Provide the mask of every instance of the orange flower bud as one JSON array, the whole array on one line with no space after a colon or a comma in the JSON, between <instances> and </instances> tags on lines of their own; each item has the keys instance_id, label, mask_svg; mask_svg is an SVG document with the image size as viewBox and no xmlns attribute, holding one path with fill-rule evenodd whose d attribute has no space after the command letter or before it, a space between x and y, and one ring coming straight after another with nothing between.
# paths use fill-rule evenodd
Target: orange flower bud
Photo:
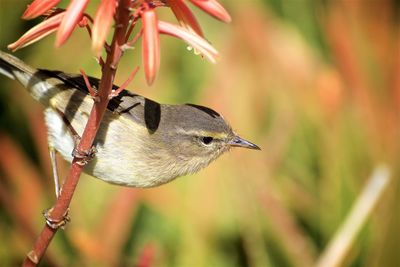
<instances>
[{"instance_id":1,"label":"orange flower bud","mask_svg":"<svg viewBox=\"0 0 400 267\"><path fill-rule=\"evenodd\" d=\"M101 52L103 46L108 33L109 32L115 11L116 5L116 0L102 0L102 1L97 11L94 21L92 32L92 49L98 57Z\"/></svg>"},{"instance_id":2,"label":"orange flower bud","mask_svg":"<svg viewBox=\"0 0 400 267\"><path fill-rule=\"evenodd\" d=\"M152 9L144 11L142 15L142 55L145 74L147 82L150 86L154 82L159 68L160 62L160 44L157 20L156 12Z\"/></svg>"},{"instance_id":3,"label":"orange flower bud","mask_svg":"<svg viewBox=\"0 0 400 267\"><path fill-rule=\"evenodd\" d=\"M158 28L161 33L176 37L185 41L197 51L204 55L207 59L213 63L216 63L216 58L218 57L218 53L216 49L212 46L204 39L198 35L190 32L184 28L179 26L174 25L163 21L158 21Z\"/></svg>"},{"instance_id":4,"label":"orange flower bud","mask_svg":"<svg viewBox=\"0 0 400 267\"><path fill-rule=\"evenodd\" d=\"M31 44L41 39L55 31L56 31L60 24L66 12L62 12L47 19L32 28L28 31L15 42L9 45L8 44L8 49L15 51L18 49L22 48Z\"/></svg>"},{"instance_id":5,"label":"orange flower bud","mask_svg":"<svg viewBox=\"0 0 400 267\"><path fill-rule=\"evenodd\" d=\"M181 25L186 28L203 37L204 37L200 26L192 12L182 0L167 0L168 5L170 6L175 16L178 20L180 24Z\"/></svg>"},{"instance_id":6,"label":"orange flower bud","mask_svg":"<svg viewBox=\"0 0 400 267\"><path fill-rule=\"evenodd\" d=\"M216 0L190 0L192 3L207 13L216 18L222 21L227 23L231 21L231 18L229 14L221 4Z\"/></svg>"},{"instance_id":7,"label":"orange flower bud","mask_svg":"<svg viewBox=\"0 0 400 267\"><path fill-rule=\"evenodd\" d=\"M58 47L65 43L66 41L70 36L75 27L79 22L82 18L85 9L89 1L90 0L72 0L65 13L65 15L63 19L57 32L56 41L56 46Z\"/></svg>"},{"instance_id":8,"label":"orange flower bud","mask_svg":"<svg viewBox=\"0 0 400 267\"><path fill-rule=\"evenodd\" d=\"M46 12L55 6L61 1L59 0L34 0L28 7L25 11L22 17L22 18L27 20L32 19L44 14Z\"/></svg>"}]
</instances>

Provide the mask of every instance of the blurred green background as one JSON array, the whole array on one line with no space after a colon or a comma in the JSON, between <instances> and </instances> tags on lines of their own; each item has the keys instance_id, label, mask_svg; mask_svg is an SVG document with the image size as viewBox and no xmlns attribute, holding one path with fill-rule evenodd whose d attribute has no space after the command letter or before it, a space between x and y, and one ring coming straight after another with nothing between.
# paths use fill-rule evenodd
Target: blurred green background
<instances>
[{"instance_id":1,"label":"blurred green background","mask_svg":"<svg viewBox=\"0 0 400 267\"><path fill-rule=\"evenodd\" d=\"M153 189L133 189L110 185L87 176L81 177L70 211L72 221L65 230L57 233L41 266L214 266L218 267L251 266L313 266L347 215L374 168L384 162L390 169L393 179L343 261L342 266L400 266L400 193L399 182L400 134L399 130L400 100L400 2L393 0L255 0L251 1L221 1L233 17L233 23L225 25L192 7L207 37L221 54L218 64L213 65L187 51L186 45L176 39L161 37L162 60L160 74L152 87L147 87L142 70L128 89L163 103L194 103L209 106L223 114L239 134L259 145L263 151L233 150L199 173ZM43 226L42 210L51 207L55 199L47 150L46 133L40 104L34 102L20 85L0 76L0 266L18 266ZM77 30L63 48L54 49L54 35L17 52L17 56L34 66L77 73L81 67L90 75L100 76L99 69L91 54L89 40L84 30ZM22 21L20 17L29 1L0 0L0 50L6 50L6 46L39 21ZM126 53L120 66L116 83L122 83L141 59L140 46ZM172 14L167 9L159 15L165 20L174 21ZM92 1L88 11L93 15L98 1ZM69 164L63 163L60 172L64 178Z\"/></svg>"}]
</instances>

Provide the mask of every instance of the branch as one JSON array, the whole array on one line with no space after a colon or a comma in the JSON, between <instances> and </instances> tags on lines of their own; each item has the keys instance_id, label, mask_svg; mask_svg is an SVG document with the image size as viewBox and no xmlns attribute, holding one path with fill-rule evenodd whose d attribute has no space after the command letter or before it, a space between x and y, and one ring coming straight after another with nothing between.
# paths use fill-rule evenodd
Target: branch
<instances>
[{"instance_id":1,"label":"branch","mask_svg":"<svg viewBox=\"0 0 400 267\"><path fill-rule=\"evenodd\" d=\"M108 104L115 75L118 64L122 55L122 47L125 42L125 36L129 22L129 8L130 0L120 0L118 6L115 17L115 21L116 25L110 49L107 53L107 57L102 74L99 91L99 101L94 103L86 126L81 139L77 147L78 154L81 154L91 149L95 137ZM67 212L81 173L84 167L80 162L80 158L74 157L69 173L65 181L60 195L55 205L49 212L49 219L53 221L60 221L64 219L64 216ZM31 266L35 266L39 263L57 230L45 224L44 228L35 243L33 248L28 254L23 263L23 267Z\"/></svg>"}]
</instances>

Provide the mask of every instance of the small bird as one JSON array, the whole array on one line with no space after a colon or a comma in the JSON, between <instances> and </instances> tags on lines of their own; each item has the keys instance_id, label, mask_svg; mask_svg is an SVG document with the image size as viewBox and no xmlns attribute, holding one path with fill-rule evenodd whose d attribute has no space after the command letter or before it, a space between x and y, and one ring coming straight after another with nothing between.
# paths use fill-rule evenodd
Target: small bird
<instances>
[{"instance_id":1,"label":"small bird","mask_svg":"<svg viewBox=\"0 0 400 267\"><path fill-rule=\"evenodd\" d=\"M194 173L207 166L214 160L232 147L241 147L260 150L258 146L238 136L220 114L207 107L192 104L174 105L161 104L123 89L119 95L111 99L108 106L93 145L96 151L94 158L84 167L84 172L109 183L126 186L146 188L164 184L180 176ZM0 73L12 79L19 81L29 92L33 98L43 104L45 121L48 129L48 140L50 151L58 151L66 161L71 162L77 136L81 136L87 121L93 103L93 99L85 85L82 75L67 74L59 71L52 71L33 68L17 58L7 53L0 51ZM99 80L95 78L89 77L89 81L93 88L98 88Z\"/></svg>"}]
</instances>

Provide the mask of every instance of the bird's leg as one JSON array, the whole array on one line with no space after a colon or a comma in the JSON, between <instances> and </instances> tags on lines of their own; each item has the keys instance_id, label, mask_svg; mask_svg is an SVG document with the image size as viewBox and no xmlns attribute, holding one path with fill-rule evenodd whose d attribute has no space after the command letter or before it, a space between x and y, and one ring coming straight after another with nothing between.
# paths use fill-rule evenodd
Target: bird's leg
<instances>
[{"instance_id":1,"label":"bird's leg","mask_svg":"<svg viewBox=\"0 0 400 267\"><path fill-rule=\"evenodd\" d=\"M57 198L58 198L60 193L59 180L58 170L57 165L56 154L57 152L54 147L49 147L49 151L51 163L53 175L54 184L55 188L55 193Z\"/></svg>"},{"instance_id":2,"label":"bird's leg","mask_svg":"<svg viewBox=\"0 0 400 267\"><path fill-rule=\"evenodd\" d=\"M43 216L45 217L46 223L49 227L53 229L57 229L61 227L63 229L66 224L70 221L70 218L68 214L69 213L69 209L67 209L67 210L63 216L62 219L55 219L51 217L51 212L53 208L49 208L51 209L48 209L43 212ZM59 178L57 164L56 156L56 152L55 148L50 146L49 151L51 162L53 174L54 183L55 187L55 191L57 199L58 199L61 191L59 183Z\"/></svg>"},{"instance_id":3,"label":"bird's leg","mask_svg":"<svg viewBox=\"0 0 400 267\"><path fill-rule=\"evenodd\" d=\"M69 208L63 215L61 219L56 219L51 216L51 213L54 207L48 209L43 212L44 218L45 216L46 223L50 228L55 229L61 228L63 229L66 224L70 221L69 212ZM49 145L49 151L51 162L56 195L57 199L59 198L62 188L60 188L58 171L57 167L56 152L57 152L55 148ZM60 116L64 122L64 124L68 129L72 135L75 143L75 146L72 155L75 156L77 149L77 142L79 142L80 138L78 134L71 124L69 120L68 120L63 112L57 109L55 110ZM85 156L81 159L88 163L88 161ZM94 153L89 154L94 156Z\"/></svg>"},{"instance_id":4,"label":"bird's leg","mask_svg":"<svg viewBox=\"0 0 400 267\"><path fill-rule=\"evenodd\" d=\"M74 157L78 159L77 164L81 165L81 166L85 165L91 160L94 158L96 152L97 152L96 148L92 146L89 150L85 150L85 151L78 150L78 145L81 139L81 138L63 112L57 109L57 111L63 120L65 124L66 127L68 128L72 135L75 143L74 148L71 154Z\"/></svg>"},{"instance_id":5,"label":"bird's leg","mask_svg":"<svg viewBox=\"0 0 400 267\"><path fill-rule=\"evenodd\" d=\"M78 135L73 135L75 144L74 148L72 152L72 156L78 159L77 164L83 166L87 164L94 158L97 151L95 147L93 145L90 149L86 150L82 150L84 151L78 149L78 145L81 139L82 138Z\"/></svg>"},{"instance_id":6,"label":"bird's leg","mask_svg":"<svg viewBox=\"0 0 400 267\"><path fill-rule=\"evenodd\" d=\"M66 211L61 219L55 219L51 217L51 213L53 209L53 207L49 209L48 209L43 212L43 216L44 216L46 220L46 224L51 228L53 229L57 229L59 228L64 229L64 226L70 221L69 212L69 207Z\"/></svg>"}]
</instances>

